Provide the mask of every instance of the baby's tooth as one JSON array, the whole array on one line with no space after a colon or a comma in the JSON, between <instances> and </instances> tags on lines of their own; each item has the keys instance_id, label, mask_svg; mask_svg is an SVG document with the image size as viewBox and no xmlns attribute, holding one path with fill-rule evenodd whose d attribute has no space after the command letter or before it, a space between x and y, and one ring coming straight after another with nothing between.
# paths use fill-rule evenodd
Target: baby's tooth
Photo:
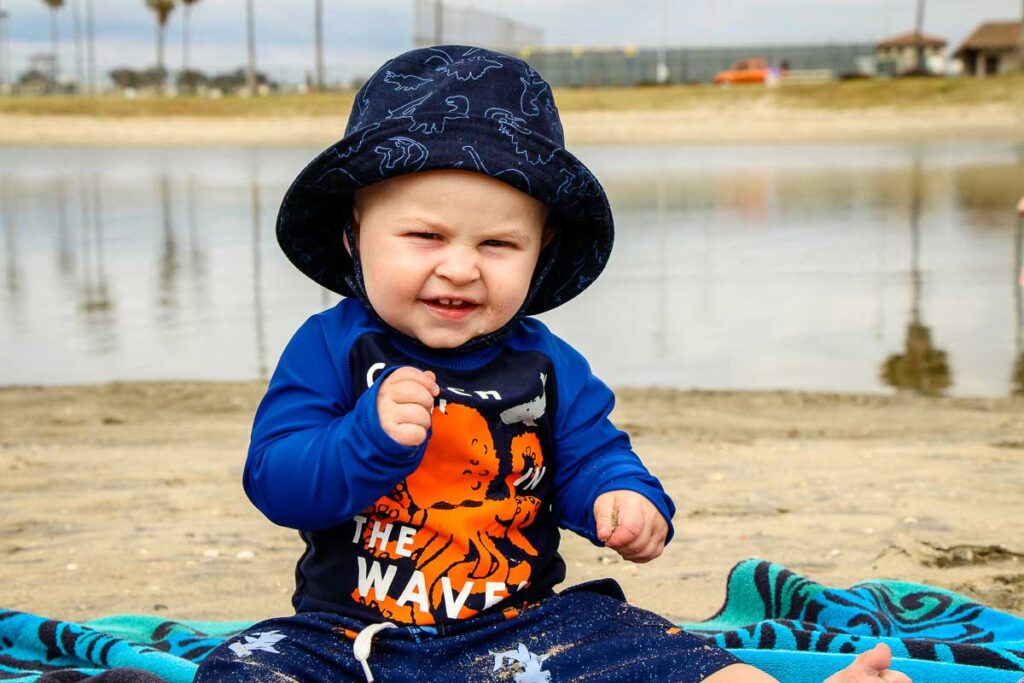
<instances>
[{"instance_id":1,"label":"baby's tooth","mask_svg":"<svg viewBox=\"0 0 1024 683\"><path fill-rule=\"evenodd\" d=\"M439 299L439 302L443 305L449 305L451 300L442 298L443 299Z\"/></svg>"}]
</instances>

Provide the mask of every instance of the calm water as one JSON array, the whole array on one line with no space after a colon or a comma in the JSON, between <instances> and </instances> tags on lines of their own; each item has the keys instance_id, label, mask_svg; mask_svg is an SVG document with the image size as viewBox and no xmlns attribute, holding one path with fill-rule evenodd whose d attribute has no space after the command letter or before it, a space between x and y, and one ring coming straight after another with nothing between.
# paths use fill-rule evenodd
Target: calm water
<instances>
[{"instance_id":1,"label":"calm water","mask_svg":"<svg viewBox=\"0 0 1024 683\"><path fill-rule=\"evenodd\" d=\"M586 295L543 318L589 357L596 372L614 385L887 392L898 386L957 395L1002 396L1021 389L1024 373L1022 354L1021 229L1012 208L1024 190L1024 143L695 147L591 147L577 150L609 190L618 225L617 249L605 274ZM272 232L276 210L285 187L316 149L36 149L0 148L0 359L0 384L50 384L162 378L247 379L267 376L290 335L305 317L338 300L300 275L279 252Z\"/></svg>"}]
</instances>

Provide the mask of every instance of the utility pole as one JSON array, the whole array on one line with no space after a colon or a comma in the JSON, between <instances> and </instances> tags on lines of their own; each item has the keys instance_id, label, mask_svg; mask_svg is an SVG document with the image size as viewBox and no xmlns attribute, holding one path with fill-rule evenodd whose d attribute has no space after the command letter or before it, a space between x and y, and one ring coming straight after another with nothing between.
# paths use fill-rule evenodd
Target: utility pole
<instances>
[{"instance_id":1,"label":"utility pole","mask_svg":"<svg viewBox=\"0 0 1024 683\"><path fill-rule=\"evenodd\" d=\"M57 7L50 5L50 29L51 49L50 80L48 92L53 92L56 90L60 74L58 36Z\"/></svg>"},{"instance_id":2,"label":"utility pole","mask_svg":"<svg viewBox=\"0 0 1024 683\"><path fill-rule=\"evenodd\" d=\"M434 42L435 45L439 45L444 44L443 16L444 10L443 0L435 0Z\"/></svg>"},{"instance_id":3,"label":"utility pole","mask_svg":"<svg viewBox=\"0 0 1024 683\"><path fill-rule=\"evenodd\" d=\"M248 57L248 63L246 71L246 87L250 95L256 95L256 63L255 48L254 25L254 16L253 0L246 0L247 45Z\"/></svg>"},{"instance_id":4,"label":"utility pole","mask_svg":"<svg viewBox=\"0 0 1024 683\"><path fill-rule=\"evenodd\" d=\"M315 76L316 88L318 92L322 92L325 88L324 64L323 55L323 9L322 0L315 0L314 30L315 34Z\"/></svg>"},{"instance_id":5,"label":"utility pole","mask_svg":"<svg viewBox=\"0 0 1024 683\"><path fill-rule=\"evenodd\" d=\"M659 35L659 40L656 71L656 82L659 84L665 84L669 78L669 73L666 58L667 46L666 48L667 21L666 0L659 0L659 25L658 29Z\"/></svg>"},{"instance_id":6,"label":"utility pole","mask_svg":"<svg viewBox=\"0 0 1024 683\"><path fill-rule=\"evenodd\" d=\"M79 0L70 0L71 4L75 53L75 79L76 77L75 90L76 94L81 94L83 90L85 81L84 66L83 41Z\"/></svg>"},{"instance_id":7,"label":"utility pole","mask_svg":"<svg viewBox=\"0 0 1024 683\"><path fill-rule=\"evenodd\" d=\"M923 39L924 5L926 0L917 0L917 5L915 25L915 37L917 60L917 72L924 73L926 67L925 63Z\"/></svg>"}]
</instances>

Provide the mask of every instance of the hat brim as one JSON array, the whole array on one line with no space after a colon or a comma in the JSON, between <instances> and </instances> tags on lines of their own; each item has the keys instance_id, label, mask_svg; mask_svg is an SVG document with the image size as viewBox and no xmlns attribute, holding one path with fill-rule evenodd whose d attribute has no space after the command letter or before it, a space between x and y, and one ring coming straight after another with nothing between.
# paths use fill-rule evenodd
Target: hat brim
<instances>
[{"instance_id":1,"label":"hat brim","mask_svg":"<svg viewBox=\"0 0 1024 683\"><path fill-rule=\"evenodd\" d=\"M500 122L469 117L443 122L437 136L418 131L418 139L411 138L408 121L385 121L354 132L324 150L298 174L282 200L277 222L278 243L292 263L321 286L344 296L354 296L345 280L353 274L353 262L343 243L343 228L350 215L354 191L382 180L427 170L455 169L479 172L505 182L549 206L549 223L561 233L561 244L550 271L528 307L527 314L539 314L569 301L589 286L603 270L611 251L614 235L612 215L605 192L589 169L566 149L541 135L500 128Z\"/></svg>"}]
</instances>

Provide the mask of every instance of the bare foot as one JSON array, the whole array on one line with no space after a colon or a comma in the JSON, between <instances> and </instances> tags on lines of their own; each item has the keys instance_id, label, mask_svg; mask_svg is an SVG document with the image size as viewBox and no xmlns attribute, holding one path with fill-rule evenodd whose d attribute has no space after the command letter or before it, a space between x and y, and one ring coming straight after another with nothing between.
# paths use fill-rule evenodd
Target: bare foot
<instances>
[{"instance_id":1,"label":"bare foot","mask_svg":"<svg viewBox=\"0 0 1024 683\"><path fill-rule=\"evenodd\" d=\"M892 661L891 649L887 645L879 643L872 650L859 654L850 665L827 679L824 683L911 683L911 679L904 674L888 669Z\"/></svg>"}]
</instances>

